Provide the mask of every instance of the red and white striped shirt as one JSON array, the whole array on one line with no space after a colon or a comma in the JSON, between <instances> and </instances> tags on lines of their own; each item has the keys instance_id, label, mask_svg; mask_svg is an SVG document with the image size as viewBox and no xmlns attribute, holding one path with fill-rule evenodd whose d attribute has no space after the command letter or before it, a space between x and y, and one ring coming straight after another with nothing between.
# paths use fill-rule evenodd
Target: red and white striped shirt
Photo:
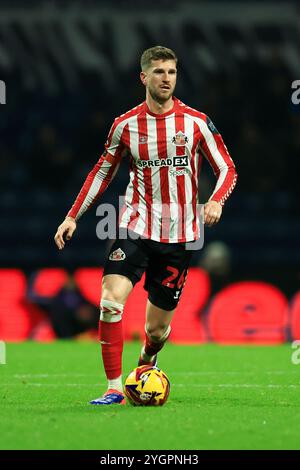
<instances>
[{"instance_id":1,"label":"red and white striped shirt","mask_svg":"<svg viewBox=\"0 0 300 470\"><path fill-rule=\"evenodd\" d=\"M207 158L213 169L217 180L211 199L223 205L235 186L237 177L234 164L220 135L208 117L204 114L187 106L173 96L174 105L172 110L163 114L153 114L145 102L115 119L110 131L102 156L89 174L68 215L78 220L81 216L99 197L107 187L118 169L122 156L129 151L130 159L130 177L125 196L125 203L120 215L120 227L127 228L147 238L166 243L194 241L199 237L199 211L197 211L198 195L198 179L203 155Z\"/></svg>"}]
</instances>

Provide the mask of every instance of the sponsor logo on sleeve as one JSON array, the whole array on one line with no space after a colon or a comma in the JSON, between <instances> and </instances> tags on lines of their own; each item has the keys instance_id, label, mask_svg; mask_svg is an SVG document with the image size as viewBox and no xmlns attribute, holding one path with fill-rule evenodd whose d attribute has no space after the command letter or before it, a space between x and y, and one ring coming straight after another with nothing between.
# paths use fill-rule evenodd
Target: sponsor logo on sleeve
<instances>
[{"instance_id":1,"label":"sponsor logo on sleeve","mask_svg":"<svg viewBox=\"0 0 300 470\"><path fill-rule=\"evenodd\" d=\"M215 126L208 116L206 118L207 125L210 130L213 134L219 134L219 133Z\"/></svg>"}]
</instances>

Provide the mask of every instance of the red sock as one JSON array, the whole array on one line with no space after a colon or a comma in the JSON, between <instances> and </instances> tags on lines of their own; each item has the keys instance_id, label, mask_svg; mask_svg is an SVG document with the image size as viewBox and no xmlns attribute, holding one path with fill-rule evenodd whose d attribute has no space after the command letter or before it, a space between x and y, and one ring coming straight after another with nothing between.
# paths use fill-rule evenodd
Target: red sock
<instances>
[{"instance_id":1,"label":"red sock","mask_svg":"<svg viewBox=\"0 0 300 470\"><path fill-rule=\"evenodd\" d=\"M106 375L108 380L114 379L120 376L122 372L122 362L123 342L123 338L122 319L118 322L112 323L105 322L100 320L99 323L99 338L101 345L103 362Z\"/></svg>"},{"instance_id":2,"label":"red sock","mask_svg":"<svg viewBox=\"0 0 300 470\"><path fill-rule=\"evenodd\" d=\"M157 354L163 347L167 338L164 341L160 342L152 342L146 334L146 336L144 347L145 353L149 356L153 356Z\"/></svg>"}]
</instances>

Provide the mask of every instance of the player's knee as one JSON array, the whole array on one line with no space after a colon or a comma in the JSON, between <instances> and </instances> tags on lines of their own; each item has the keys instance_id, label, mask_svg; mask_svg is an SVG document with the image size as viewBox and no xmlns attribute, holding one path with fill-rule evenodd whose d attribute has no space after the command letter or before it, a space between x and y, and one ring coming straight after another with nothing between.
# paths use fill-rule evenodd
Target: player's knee
<instances>
[{"instance_id":1,"label":"player's knee","mask_svg":"<svg viewBox=\"0 0 300 470\"><path fill-rule=\"evenodd\" d=\"M102 289L102 296L101 294L102 299L104 299L113 302L120 303L124 304L124 297L122 294L122 292L115 287L111 287L107 288L103 286Z\"/></svg>"},{"instance_id":2,"label":"player's knee","mask_svg":"<svg viewBox=\"0 0 300 470\"><path fill-rule=\"evenodd\" d=\"M100 320L108 323L112 323L120 321L122 317L124 306L123 304L108 299L102 298L100 305Z\"/></svg>"},{"instance_id":3,"label":"player's knee","mask_svg":"<svg viewBox=\"0 0 300 470\"><path fill-rule=\"evenodd\" d=\"M102 279L102 298L120 303L125 304L127 298L133 287L132 283L126 276L116 275L105 275Z\"/></svg>"},{"instance_id":4,"label":"player's knee","mask_svg":"<svg viewBox=\"0 0 300 470\"><path fill-rule=\"evenodd\" d=\"M146 333L149 338L154 342L158 342L165 341L168 337L170 333L171 329L170 324L160 323L156 325L152 325L148 324L146 326Z\"/></svg>"}]
</instances>

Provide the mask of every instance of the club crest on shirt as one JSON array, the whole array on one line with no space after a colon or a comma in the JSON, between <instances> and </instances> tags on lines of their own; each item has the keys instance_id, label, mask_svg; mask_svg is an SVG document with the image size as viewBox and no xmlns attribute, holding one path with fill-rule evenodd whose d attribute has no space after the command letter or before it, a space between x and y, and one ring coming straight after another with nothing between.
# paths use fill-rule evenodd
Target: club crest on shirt
<instances>
[{"instance_id":1,"label":"club crest on shirt","mask_svg":"<svg viewBox=\"0 0 300 470\"><path fill-rule=\"evenodd\" d=\"M172 143L176 145L177 146L182 146L186 145L187 142L188 144L188 138L182 131L178 131L174 137L172 139Z\"/></svg>"},{"instance_id":2,"label":"club crest on shirt","mask_svg":"<svg viewBox=\"0 0 300 470\"><path fill-rule=\"evenodd\" d=\"M125 259L127 257L121 248L118 248L118 249L112 252L109 256L109 260L114 261L121 261Z\"/></svg>"}]
</instances>

